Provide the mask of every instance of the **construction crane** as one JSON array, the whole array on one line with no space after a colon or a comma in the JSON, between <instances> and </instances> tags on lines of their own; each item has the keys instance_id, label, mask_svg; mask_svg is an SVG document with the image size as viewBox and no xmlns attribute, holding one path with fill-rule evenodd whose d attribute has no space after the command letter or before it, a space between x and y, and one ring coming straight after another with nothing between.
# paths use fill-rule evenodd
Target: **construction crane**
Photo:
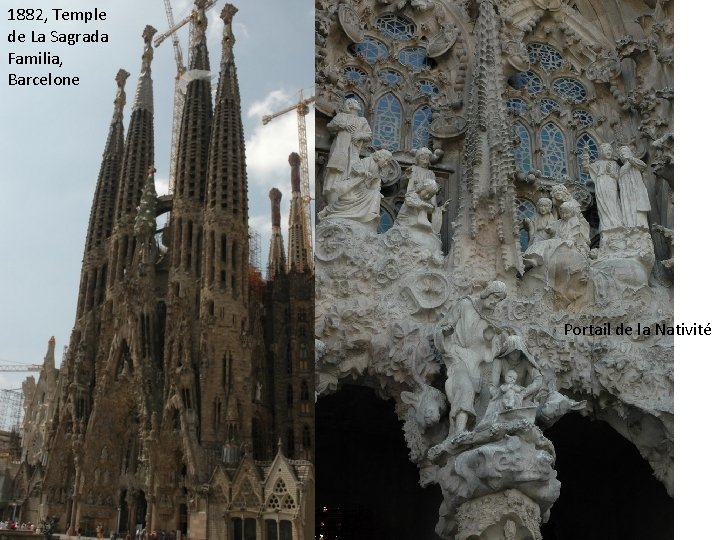
<instances>
[{"instance_id":1,"label":"construction crane","mask_svg":"<svg viewBox=\"0 0 720 540\"><path fill-rule=\"evenodd\" d=\"M0 372L40 372L43 366L35 364L26 365L22 364L0 364Z\"/></svg>"},{"instance_id":2,"label":"construction crane","mask_svg":"<svg viewBox=\"0 0 720 540\"><path fill-rule=\"evenodd\" d=\"M303 99L302 91L300 91L298 102L279 111L262 117L262 121L263 125L267 125L273 119L293 110L297 112L298 137L299 141L301 188L301 196L303 204L304 226L304 236L303 240L309 257L308 263L312 269L313 258L311 222L310 203L311 199L309 181L308 155L305 117L309 112L309 105L315 101L315 96Z\"/></svg>"},{"instance_id":3,"label":"construction crane","mask_svg":"<svg viewBox=\"0 0 720 540\"><path fill-rule=\"evenodd\" d=\"M171 35L177 69L173 113L173 121L171 139L170 174L169 185L170 192L173 192L175 180L177 149L182 113L184 107L186 84L182 76L187 72L177 32L193 19L194 12L189 15L176 24L174 18L170 0L163 0L168 21L169 29L156 37L153 43L156 48L160 46ZM209 0L203 9L206 11L216 4L217 0ZM193 30L191 26L190 37L190 42L192 45Z\"/></svg>"}]
</instances>

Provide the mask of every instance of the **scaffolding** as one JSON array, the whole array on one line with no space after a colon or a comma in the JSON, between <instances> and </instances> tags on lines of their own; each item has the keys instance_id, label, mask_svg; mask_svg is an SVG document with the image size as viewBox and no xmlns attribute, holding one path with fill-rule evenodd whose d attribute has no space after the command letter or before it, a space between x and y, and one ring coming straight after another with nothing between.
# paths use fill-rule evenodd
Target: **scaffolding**
<instances>
[{"instance_id":1,"label":"scaffolding","mask_svg":"<svg viewBox=\"0 0 720 540\"><path fill-rule=\"evenodd\" d=\"M255 270L260 271L261 267L260 264L261 242L261 236L259 232L251 227L249 227L249 263Z\"/></svg>"},{"instance_id":2,"label":"scaffolding","mask_svg":"<svg viewBox=\"0 0 720 540\"><path fill-rule=\"evenodd\" d=\"M10 389L0 389L0 431L19 431L23 415L24 396L22 390Z\"/></svg>"}]
</instances>

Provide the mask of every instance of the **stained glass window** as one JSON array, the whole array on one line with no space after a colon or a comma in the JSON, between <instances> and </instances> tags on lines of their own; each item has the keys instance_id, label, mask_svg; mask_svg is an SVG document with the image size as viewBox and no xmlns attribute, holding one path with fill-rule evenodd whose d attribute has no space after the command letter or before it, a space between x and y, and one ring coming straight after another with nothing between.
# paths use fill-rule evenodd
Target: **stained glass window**
<instances>
[{"instance_id":1,"label":"stained glass window","mask_svg":"<svg viewBox=\"0 0 720 540\"><path fill-rule=\"evenodd\" d=\"M517 122L513 124L514 131L520 139L520 144L516 146L514 150L516 166L521 171L527 173L531 170L532 166L531 155L531 146L529 133L523 124Z\"/></svg>"},{"instance_id":2,"label":"stained glass window","mask_svg":"<svg viewBox=\"0 0 720 540\"><path fill-rule=\"evenodd\" d=\"M387 94L378 101L376 107L373 134L373 146L383 148L390 150L398 150L400 147L400 137L402 121L402 110L400 102L394 95Z\"/></svg>"},{"instance_id":3,"label":"stained glass window","mask_svg":"<svg viewBox=\"0 0 720 540\"><path fill-rule=\"evenodd\" d=\"M419 80L417 84L419 89L421 93L431 96L437 96L439 93L439 88L435 84L430 81L426 80Z\"/></svg>"},{"instance_id":4,"label":"stained glass window","mask_svg":"<svg viewBox=\"0 0 720 540\"><path fill-rule=\"evenodd\" d=\"M580 127L588 127L594 124L594 120L592 116L589 112L579 109L575 109L572 113L574 119L576 119Z\"/></svg>"},{"instance_id":5,"label":"stained glass window","mask_svg":"<svg viewBox=\"0 0 720 540\"><path fill-rule=\"evenodd\" d=\"M569 78L558 78L553 81L552 85L555 92L566 99L574 103L580 103L585 99L587 94L584 86L577 80Z\"/></svg>"},{"instance_id":6,"label":"stained glass window","mask_svg":"<svg viewBox=\"0 0 720 540\"><path fill-rule=\"evenodd\" d=\"M388 49L383 43L375 39L369 37L365 37L362 42L353 44L351 45L350 49L353 54L362 56L368 63L373 64L380 60L384 59L388 57Z\"/></svg>"},{"instance_id":7,"label":"stained glass window","mask_svg":"<svg viewBox=\"0 0 720 540\"><path fill-rule=\"evenodd\" d=\"M540 104L540 108L543 114L547 115L555 111L559 111L560 107L558 103L554 100L550 99L542 99Z\"/></svg>"},{"instance_id":8,"label":"stained glass window","mask_svg":"<svg viewBox=\"0 0 720 540\"><path fill-rule=\"evenodd\" d=\"M541 79L532 71L525 71L513 75L508 81L509 85L518 90L526 89L529 94L534 94L541 91L543 87Z\"/></svg>"},{"instance_id":9,"label":"stained glass window","mask_svg":"<svg viewBox=\"0 0 720 540\"><path fill-rule=\"evenodd\" d=\"M553 123L549 123L540 128L540 145L542 153L542 167L543 175L547 177L559 179L567 174L567 164L564 135L560 129Z\"/></svg>"},{"instance_id":10,"label":"stained glass window","mask_svg":"<svg viewBox=\"0 0 720 540\"><path fill-rule=\"evenodd\" d=\"M383 233L387 231L391 228L393 224L393 220L390 214L386 209L381 206L380 209L380 213L379 222L377 228L377 233L379 234Z\"/></svg>"},{"instance_id":11,"label":"stained glass window","mask_svg":"<svg viewBox=\"0 0 720 540\"><path fill-rule=\"evenodd\" d=\"M344 80L358 84L364 83L367 78L367 74L362 70L354 66L348 66L344 68L343 75Z\"/></svg>"},{"instance_id":12,"label":"stained glass window","mask_svg":"<svg viewBox=\"0 0 720 540\"><path fill-rule=\"evenodd\" d=\"M551 71L560 68L565 61L559 51L548 45L544 44L532 43L527 46L530 63L535 64L539 64L546 71Z\"/></svg>"},{"instance_id":13,"label":"stained glass window","mask_svg":"<svg viewBox=\"0 0 720 540\"><path fill-rule=\"evenodd\" d=\"M391 14L380 16L376 21L376 26L381 33L387 37L399 40L408 40L412 38L416 30L416 25L410 20L404 17Z\"/></svg>"},{"instance_id":14,"label":"stained glass window","mask_svg":"<svg viewBox=\"0 0 720 540\"><path fill-rule=\"evenodd\" d=\"M507 100L506 104L508 108L511 112L519 115L523 114L527 112L528 108L527 104L521 99L515 97Z\"/></svg>"},{"instance_id":15,"label":"stained glass window","mask_svg":"<svg viewBox=\"0 0 720 540\"><path fill-rule=\"evenodd\" d=\"M575 149L580 183L587 183L590 178L589 173L582 168L582 154L587 151L590 158L590 162L594 162L598 157L598 146L594 139L587 133L582 133L576 142Z\"/></svg>"},{"instance_id":16,"label":"stained glass window","mask_svg":"<svg viewBox=\"0 0 720 540\"><path fill-rule=\"evenodd\" d=\"M391 86L395 86L400 84L403 80L402 76L397 71L389 69L385 69L380 71L378 75L380 80L385 83Z\"/></svg>"},{"instance_id":17,"label":"stained glass window","mask_svg":"<svg viewBox=\"0 0 720 540\"><path fill-rule=\"evenodd\" d=\"M529 219L532 220L536 213L536 209L534 204L530 200L521 198L515 198L516 214L516 219L521 222L525 219ZM521 249L523 252L527 249L529 241L529 236L527 230L521 227L520 232L520 239Z\"/></svg>"},{"instance_id":18,"label":"stained glass window","mask_svg":"<svg viewBox=\"0 0 720 540\"><path fill-rule=\"evenodd\" d=\"M429 127L431 122L432 112L430 106L423 106L414 113L412 121L412 148L417 149L423 147L429 147L430 139Z\"/></svg>"},{"instance_id":19,"label":"stained glass window","mask_svg":"<svg viewBox=\"0 0 720 540\"><path fill-rule=\"evenodd\" d=\"M411 68L416 71L421 70L425 64L426 54L425 49L418 47L409 47L399 51L398 56L398 60L401 64Z\"/></svg>"}]
</instances>

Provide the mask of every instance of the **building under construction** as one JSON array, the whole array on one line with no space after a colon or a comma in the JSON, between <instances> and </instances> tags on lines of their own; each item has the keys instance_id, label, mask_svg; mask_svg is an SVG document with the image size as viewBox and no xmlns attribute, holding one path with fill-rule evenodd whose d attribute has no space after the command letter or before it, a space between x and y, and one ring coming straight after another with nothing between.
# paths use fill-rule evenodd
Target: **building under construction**
<instances>
[{"instance_id":1,"label":"building under construction","mask_svg":"<svg viewBox=\"0 0 720 540\"><path fill-rule=\"evenodd\" d=\"M232 5L223 8L222 58L213 106L206 36L206 1L197 0L184 103L177 140L173 195L157 199L154 186L153 95L151 73L153 27L145 28L142 65L126 135L123 120L127 72L120 70L114 109L90 215L75 323L60 369L54 368L54 341L50 345L38 383L27 387L22 462L16 481L20 519L34 522L48 515L59 517L60 527L72 533L91 532L101 525L105 532L168 531L199 539L309 539L314 537L314 478L313 343L314 277L307 261L312 261L299 180L299 158L291 154L292 203L287 257L280 230L279 190L272 190L273 232L267 280L251 264L245 149L237 76L233 52ZM169 212L166 230L159 236L156 222Z\"/></svg>"}]
</instances>

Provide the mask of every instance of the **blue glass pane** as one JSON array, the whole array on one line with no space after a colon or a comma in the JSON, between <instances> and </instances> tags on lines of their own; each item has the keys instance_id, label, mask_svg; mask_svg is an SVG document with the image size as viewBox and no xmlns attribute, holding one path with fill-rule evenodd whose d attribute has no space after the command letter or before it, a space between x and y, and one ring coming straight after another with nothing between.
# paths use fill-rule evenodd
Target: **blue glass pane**
<instances>
[{"instance_id":1,"label":"blue glass pane","mask_svg":"<svg viewBox=\"0 0 720 540\"><path fill-rule=\"evenodd\" d=\"M439 88L435 84L430 81L426 80L420 80L417 84L419 89L421 93L431 96L437 96L439 93Z\"/></svg>"},{"instance_id":2,"label":"blue glass pane","mask_svg":"<svg viewBox=\"0 0 720 540\"><path fill-rule=\"evenodd\" d=\"M364 82L367 78L367 74L362 70L356 67L352 66L346 66L343 71L343 76L344 80L354 82L360 84Z\"/></svg>"},{"instance_id":3,"label":"blue glass pane","mask_svg":"<svg viewBox=\"0 0 720 540\"><path fill-rule=\"evenodd\" d=\"M377 228L377 233L380 234L385 232L391 228L393 224L393 220L391 216L387 210L381 206L380 209L380 213L379 222Z\"/></svg>"},{"instance_id":4,"label":"blue glass pane","mask_svg":"<svg viewBox=\"0 0 720 540\"><path fill-rule=\"evenodd\" d=\"M542 154L542 165L543 175L552 178L560 179L567 174L567 165L564 136L562 132L555 124L549 123L542 127L540 131L540 142Z\"/></svg>"},{"instance_id":5,"label":"blue glass pane","mask_svg":"<svg viewBox=\"0 0 720 540\"><path fill-rule=\"evenodd\" d=\"M402 121L402 109L399 100L392 95L389 94L382 97L378 102L376 107L373 134L373 146L393 150L398 150L400 146L400 136Z\"/></svg>"},{"instance_id":6,"label":"blue glass pane","mask_svg":"<svg viewBox=\"0 0 720 540\"><path fill-rule=\"evenodd\" d=\"M521 198L515 198L516 212L516 219L521 222L525 219L532 219L536 214L536 209L534 204L530 200ZM521 248L523 252L527 249L529 241L528 231L521 227L519 236Z\"/></svg>"},{"instance_id":7,"label":"blue glass pane","mask_svg":"<svg viewBox=\"0 0 720 540\"><path fill-rule=\"evenodd\" d=\"M519 90L526 89L529 94L534 94L541 91L543 87L541 79L536 74L531 71L527 71L519 73L512 76L508 81L511 87Z\"/></svg>"},{"instance_id":8,"label":"blue glass pane","mask_svg":"<svg viewBox=\"0 0 720 540\"><path fill-rule=\"evenodd\" d=\"M522 99L518 98L512 98L507 100L506 104L509 110L513 113L520 115L524 114L528 109L527 105Z\"/></svg>"},{"instance_id":9,"label":"blue glass pane","mask_svg":"<svg viewBox=\"0 0 720 540\"><path fill-rule=\"evenodd\" d=\"M417 47L409 47L399 51L398 56L398 60L401 64L411 68L416 71L420 71L425 64L426 53L425 49Z\"/></svg>"},{"instance_id":10,"label":"blue glass pane","mask_svg":"<svg viewBox=\"0 0 720 540\"><path fill-rule=\"evenodd\" d=\"M580 182L587 183L590 178L589 173L583 170L581 162L583 153L587 152L590 158L590 162L594 162L598 157L598 146L594 139L587 133L582 133L576 142L576 148L575 150Z\"/></svg>"},{"instance_id":11,"label":"blue glass pane","mask_svg":"<svg viewBox=\"0 0 720 540\"><path fill-rule=\"evenodd\" d=\"M530 63L535 64L539 64L546 71L551 71L560 68L565 61L559 51L548 45L544 44L533 43L527 46Z\"/></svg>"},{"instance_id":12,"label":"blue glass pane","mask_svg":"<svg viewBox=\"0 0 720 540\"><path fill-rule=\"evenodd\" d=\"M411 21L404 17L390 14L379 17L376 21L376 26L381 33L387 37L399 40L410 40L415 33L416 25Z\"/></svg>"},{"instance_id":13,"label":"blue glass pane","mask_svg":"<svg viewBox=\"0 0 720 540\"><path fill-rule=\"evenodd\" d=\"M397 71L389 69L385 69L380 71L378 75L380 80L390 86L395 86L400 84L403 80L402 76Z\"/></svg>"},{"instance_id":14,"label":"blue glass pane","mask_svg":"<svg viewBox=\"0 0 720 540\"><path fill-rule=\"evenodd\" d=\"M362 42L351 45L351 50L353 54L362 56L368 63L373 64L380 60L384 59L388 57L388 48L381 42L372 38L365 37Z\"/></svg>"},{"instance_id":15,"label":"blue glass pane","mask_svg":"<svg viewBox=\"0 0 720 540\"><path fill-rule=\"evenodd\" d=\"M558 78L553 81L552 85L555 92L566 99L574 103L579 103L583 101L587 94L583 85L577 80L569 78Z\"/></svg>"},{"instance_id":16,"label":"blue glass pane","mask_svg":"<svg viewBox=\"0 0 720 540\"><path fill-rule=\"evenodd\" d=\"M592 116L588 111L578 109L573 111L573 117L578 123L579 127L588 127L594 124L594 120Z\"/></svg>"},{"instance_id":17,"label":"blue glass pane","mask_svg":"<svg viewBox=\"0 0 720 540\"><path fill-rule=\"evenodd\" d=\"M514 131L520 139L520 144L515 147L514 151L516 167L521 171L527 173L532 169L531 152L531 146L529 133L525 126L517 122L513 124Z\"/></svg>"},{"instance_id":18,"label":"blue glass pane","mask_svg":"<svg viewBox=\"0 0 720 540\"><path fill-rule=\"evenodd\" d=\"M429 126L431 122L432 112L430 106L424 106L417 110L413 115L412 128L412 148L416 149L429 146L430 140Z\"/></svg>"},{"instance_id":19,"label":"blue glass pane","mask_svg":"<svg viewBox=\"0 0 720 540\"><path fill-rule=\"evenodd\" d=\"M551 99L542 99L540 106L542 113L546 115L552 112L561 110L559 104L555 101Z\"/></svg>"}]
</instances>

